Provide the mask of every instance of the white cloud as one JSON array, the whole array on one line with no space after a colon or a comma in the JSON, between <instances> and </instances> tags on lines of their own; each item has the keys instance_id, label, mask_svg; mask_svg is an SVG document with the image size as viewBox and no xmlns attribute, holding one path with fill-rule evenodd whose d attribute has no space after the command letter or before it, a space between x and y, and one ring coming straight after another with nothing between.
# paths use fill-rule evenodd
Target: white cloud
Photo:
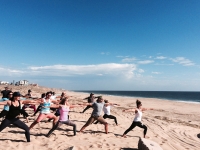
<instances>
[{"instance_id":1,"label":"white cloud","mask_svg":"<svg viewBox=\"0 0 200 150\"><path fill-rule=\"evenodd\" d=\"M39 75L58 76L63 76L82 75L96 75L100 76L107 75L112 76L123 75L127 77L128 78L130 78L134 76L134 73L133 73L136 69L136 65L134 64L121 64L113 63L109 63L107 64L88 65L59 65L47 66L33 67L29 67L30 71L31 69L32 74Z\"/></svg>"},{"instance_id":2,"label":"white cloud","mask_svg":"<svg viewBox=\"0 0 200 150\"><path fill-rule=\"evenodd\" d=\"M138 72L141 73L146 72L142 69L138 69Z\"/></svg>"},{"instance_id":3,"label":"white cloud","mask_svg":"<svg viewBox=\"0 0 200 150\"><path fill-rule=\"evenodd\" d=\"M111 63L107 63L107 64L87 65L62 65L42 66L31 66L25 69L21 70L13 69L9 69L1 67L0 68L1 75L0 76L55 76L59 77L72 76L111 76L127 78L128 79L134 77L134 72L137 69L135 64L123 64Z\"/></svg>"},{"instance_id":4,"label":"white cloud","mask_svg":"<svg viewBox=\"0 0 200 150\"><path fill-rule=\"evenodd\" d=\"M115 57L122 58L126 58L130 56L117 56Z\"/></svg>"},{"instance_id":5,"label":"white cloud","mask_svg":"<svg viewBox=\"0 0 200 150\"><path fill-rule=\"evenodd\" d=\"M109 55L111 53L107 52L101 52L101 55Z\"/></svg>"},{"instance_id":6,"label":"white cloud","mask_svg":"<svg viewBox=\"0 0 200 150\"><path fill-rule=\"evenodd\" d=\"M161 74L161 72L152 72L152 74Z\"/></svg>"},{"instance_id":7,"label":"white cloud","mask_svg":"<svg viewBox=\"0 0 200 150\"><path fill-rule=\"evenodd\" d=\"M13 69L7 68L5 68L1 67L0 70L2 76L4 76L9 75L7 76L14 75L19 75L24 73L24 71L20 70Z\"/></svg>"},{"instance_id":8,"label":"white cloud","mask_svg":"<svg viewBox=\"0 0 200 150\"><path fill-rule=\"evenodd\" d=\"M132 62L138 59L135 58L133 57L131 58L126 58L122 59L122 62Z\"/></svg>"},{"instance_id":9,"label":"white cloud","mask_svg":"<svg viewBox=\"0 0 200 150\"><path fill-rule=\"evenodd\" d=\"M196 64L194 63L188 59L187 59L183 57L178 57L170 59L174 62L178 63L184 66L192 66Z\"/></svg>"},{"instance_id":10,"label":"white cloud","mask_svg":"<svg viewBox=\"0 0 200 150\"><path fill-rule=\"evenodd\" d=\"M156 59L162 59L160 60L165 59L168 57L161 56L157 56Z\"/></svg>"},{"instance_id":11,"label":"white cloud","mask_svg":"<svg viewBox=\"0 0 200 150\"><path fill-rule=\"evenodd\" d=\"M138 61L138 64L149 64L155 62L152 60L146 60L142 61Z\"/></svg>"}]
</instances>

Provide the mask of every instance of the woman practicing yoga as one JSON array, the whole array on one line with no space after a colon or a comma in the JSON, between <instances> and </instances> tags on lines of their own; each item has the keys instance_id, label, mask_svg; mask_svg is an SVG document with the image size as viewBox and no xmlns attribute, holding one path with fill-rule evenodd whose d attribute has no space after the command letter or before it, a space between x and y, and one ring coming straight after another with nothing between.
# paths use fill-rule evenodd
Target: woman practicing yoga
<instances>
[{"instance_id":1,"label":"woman practicing yoga","mask_svg":"<svg viewBox=\"0 0 200 150\"><path fill-rule=\"evenodd\" d=\"M39 101L41 102L38 103L42 104L42 108L41 109L40 114L36 120L30 125L29 129L33 128L33 127L41 121L46 118L52 118L53 120L53 126L55 125L57 121L57 117L52 113L50 111L50 105L53 103L55 103L56 105L57 101L55 100L51 100L51 92L47 92L46 95L46 97Z\"/></svg>"},{"instance_id":2,"label":"woman practicing yoga","mask_svg":"<svg viewBox=\"0 0 200 150\"><path fill-rule=\"evenodd\" d=\"M134 111L135 111L135 117L130 127L123 133L122 137L126 137L126 134L137 126L144 129L144 139L145 137L147 132L147 128L144 124L143 125L141 121L142 117L142 111L144 111L148 109L146 108L142 108L142 104L141 101L137 100L136 103L137 108L133 110L133 109L122 110L125 112ZM152 109L151 109L149 110L154 110Z\"/></svg>"},{"instance_id":3,"label":"woman practicing yoga","mask_svg":"<svg viewBox=\"0 0 200 150\"><path fill-rule=\"evenodd\" d=\"M97 120L99 122L105 126L105 133L108 134L108 124L101 115L102 110L105 104L106 107L107 105L108 107L109 103L106 103L106 104L102 101L104 101L102 97L103 96L99 96L96 102L90 103L86 103L86 105L92 106L93 110L93 111L90 117L84 126L80 129L80 133L84 131L83 130L95 121Z\"/></svg>"},{"instance_id":4,"label":"woman practicing yoga","mask_svg":"<svg viewBox=\"0 0 200 150\"><path fill-rule=\"evenodd\" d=\"M62 99L60 103L60 105L55 106L51 106L54 108L58 108L59 112L60 112L60 116L59 120L54 127L50 130L46 136L49 137L50 137L50 136L54 130L55 130L63 124L70 125L68 126L73 126L74 137L76 134L76 124L69 120L68 119L68 113L71 107L72 108L81 106L83 105L70 105L68 101L68 98L66 97Z\"/></svg>"},{"instance_id":5,"label":"woman practicing yoga","mask_svg":"<svg viewBox=\"0 0 200 150\"><path fill-rule=\"evenodd\" d=\"M115 116L111 115L110 110L111 110L111 106L117 105L118 107L119 105L120 104L108 103L108 100L104 100L105 104L109 104L110 105L105 106L107 105L104 105L103 109L104 113L103 117L104 119L109 118L110 119L114 119L116 125L118 125L117 120L117 118ZM93 124L97 124L99 122L97 121Z\"/></svg>"},{"instance_id":6,"label":"woman practicing yoga","mask_svg":"<svg viewBox=\"0 0 200 150\"><path fill-rule=\"evenodd\" d=\"M25 100L21 101L20 98L21 94L19 92L15 92L14 91L12 99L5 102L0 102L0 104L7 105L9 106L8 114L7 112L5 119L1 122L0 128L0 132L4 129L11 124L12 124L21 129L25 130L25 134L27 142L30 142L30 135L28 126L23 122L20 119L19 121L19 116L21 112L21 104L33 104L34 102L30 100Z\"/></svg>"}]
</instances>

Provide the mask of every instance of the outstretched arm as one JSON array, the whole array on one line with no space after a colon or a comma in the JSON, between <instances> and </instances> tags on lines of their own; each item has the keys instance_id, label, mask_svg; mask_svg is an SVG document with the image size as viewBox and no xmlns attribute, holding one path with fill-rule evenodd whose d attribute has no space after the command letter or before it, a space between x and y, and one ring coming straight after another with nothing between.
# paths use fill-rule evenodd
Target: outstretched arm
<instances>
[{"instance_id":1,"label":"outstretched arm","mask_svg":"<svg viewBox=\"0 0 200 150\"><path fill-rule=\"evenodd\" d=\"M31 99L27 100L21 100L21 104L30 104L34 103L35 104L40 104L41 103L41 99L33 100L29 100Z\"/></svg>"},{"instance_id":2,"label":"outstretched arm","mask_svg":"<svg viewBox=\"0 0 200 150\"><path fill-rule=\"evenodd\" d=\"M123 112L134 112L136 110L132 108L130 109L124 109Z\"/></svg>"},{"instance_id":3,"label":"outstretched arm","mask_svg":"<svg viewBox=\"0 0 200 150\"><path fill-rule=\"evenodd\" d=\"M151 110L155 110L152 108L142 108L142 111Z\"/></svg>"},{"instance_id":4,"label":"outstretched arm","mask_svg":"<svg viewBox=\"0 0 200 150\"><path fill-rule=\"evenodd\" d=\"M109 106L110 105L115 106L119 106L121 105L114 103L112 103L108 102L110 103L105 103L105 106Z\"/></svg>"},{"instance_id":5,"label":"outstretched arm","mask_svg":"<svg viewBox=\"0 0 200 150\"><path fill-rule=\"evenodd\" d=\"M59 108L61 106L59 105L53 104L49 107L52 108Z\"/></svg>"},{"instance_id":6,"label":"outstretched arm","mask_svg":"<svg viewBox=\"0 0 200 150\"><path fill-rule=\"evenodd\" d=\"M8 104L8 101L2 101L1 100L0 105L4 105Z\"/></svg>"},{"instance_id":7,"label":"outstretched arm","mask_svg":"<svg viewBox=\"0 0 200 150\"><path fill-rule=\"evenodd\" d=\"M77 104L79 105L70 105L70 108L81 107L86 106L82 104Z\"/></svg>"}]
</instances>

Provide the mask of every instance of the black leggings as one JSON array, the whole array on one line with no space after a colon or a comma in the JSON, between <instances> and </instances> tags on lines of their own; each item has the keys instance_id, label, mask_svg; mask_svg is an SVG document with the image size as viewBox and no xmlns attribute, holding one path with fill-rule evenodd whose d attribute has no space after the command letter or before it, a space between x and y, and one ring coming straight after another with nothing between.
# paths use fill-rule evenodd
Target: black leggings
<instances>
[{"instance_id":1,"label":"black leggings","mask_svg":"<svg viewBox=\"0 0 200 150\"><path fill-rule=\"evenodd\" d=\"M8 111L6 110L2 110L0 114L0 118L5 117L7 115Z\"/></svg>"},{"instance_id":2,"label":"black leggings","mask_svg":"<svg viewBox=\"0 0 200 150\"><path fill-rule=\"evenodd\" d=\"M21 129L25 130L25 135L27 142L30 142L30 135L28 126L23 122L17 118L12 118L14 119L4 119L1 123L0 128L0 132L4 129L11 124L12 124Z\"/></svg>"},{"instance_id":3,"label":"black leggings","mask_svg":"<svg viewBox=\"0 0 200 150\"><path fill-rule=\"evenodd\" d=\"M144 129L144 135L146 135L147 131L147 127L143 124L140 122L134 122L133 120L133 122L129 128L125 131L123 135L127 135L126 134L137 126Z\"/></svg>"},{"instance_id":4,"label":"black leggings","mask_svg":"<svg viewBox=\"0 0 200 150\"><path fill-rule=\"evenodd\" d=\"M40 105L39 105L36 110L33 116L34 116L41 110L42 106Z\"/></svg>"},{"instance_id":5,"label":"black leggings","mask_svg":"<svg viewBox=\"0 0 200 150\"><path fill-rule=\"evenodd\" d=\"M88 109L93 107L89 105L88 105L86 105L88 106L84 109L82 113L83 113Z\"/></svg>"},{"instance_id":6,"label":"black leggings","mask_svg":"<svg viewBox=\"0 0 200 150\"><path fill-rule=\"evenodd\" d=\"M115 119L114 120L117 126L118 122L117 124L117 118L115 116L111 115L104 114L103 118L106 119L107 118L111 119ZM97 121L93 124L97 124L99 122Z\"/></svg>"}]
</instances>

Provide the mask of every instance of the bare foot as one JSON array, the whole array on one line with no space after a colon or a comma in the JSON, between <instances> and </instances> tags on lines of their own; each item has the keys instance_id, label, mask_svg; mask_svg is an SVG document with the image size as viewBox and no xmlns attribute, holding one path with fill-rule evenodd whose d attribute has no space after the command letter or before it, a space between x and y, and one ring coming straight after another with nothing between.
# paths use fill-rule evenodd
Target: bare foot
<instances>
[{"instance_id":1,"label":"bare foot","mask_svg":"<svg viewBox=\"0 0 200 150\"><path fill-rule=\"evenodd\" d=\"M126 135L122 135L122 137L127 138L127 136Z\"/></svg>"}]
</instances>

